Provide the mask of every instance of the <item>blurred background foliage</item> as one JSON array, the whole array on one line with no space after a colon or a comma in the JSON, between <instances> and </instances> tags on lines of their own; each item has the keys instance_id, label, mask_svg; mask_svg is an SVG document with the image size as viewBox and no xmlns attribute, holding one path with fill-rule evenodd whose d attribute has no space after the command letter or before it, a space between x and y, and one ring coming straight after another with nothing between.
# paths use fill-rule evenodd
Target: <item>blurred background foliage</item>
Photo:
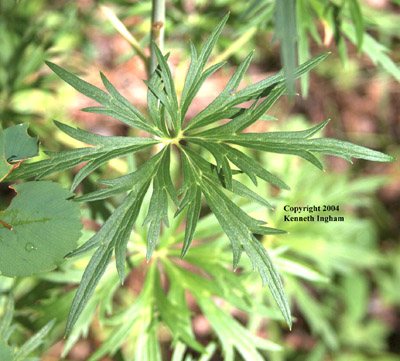
<instances>
[{"instance_id":1,"label":"blurred background foliage","mask_svg":"<svg viewBox=\"0 0 400 361\"><path fill-rule=\"evenodd\" d=\"M282 273L295 320L292 332L287 331L271 301L268 290L262 289L248 262L242 261L239 272L231 273L231 251L214 217L204 207L193 247L183 262L178 261L179 249L173 246L182 242L182 219L178 218L163 234L154 262L143 262L146 233L139 227L131 236L128 280L119 288L117 273L110 267L68 339L61 339L66 318L74 293L90 255L69 260L54 272L21 279L8 279L0 276L1 317L9 332L1 331L0 352L11 353L33 339L29 355L46 361L59 360L62 354L66 360L193 360L394 361L400 358L400 164L377 164L360 161L350 167L341 159L326 158L328 172L323 174L300 160L281 156L260 156L254 153L254 157L287 182L293 190L285 191L259 186L257 192L271 203L274 210L243 204L244 209L268 221L271 226L289 231L289 235L261 238ZM43 64L45 59L61 64L100 87L99 70L129 99L144 111L146 102L145 67L130 38L121 29L126 29L148 55L151 1L97 1L1 0L0 5L0 118L2 128L29 121L31 133L40 135L43 150L71 149L80 144L54 128L53 119L104 135L130 135L127 127L106 116L83 113L78 110L94 104L57 79ZM252 131L305 129L311 124L332 118L326 134L377 149L398 157L400 153L399 63L400 59L400 9L397 1L381 0L344 1L326 0L296 0L296 33L298 62L331 50L332 55L296 87L301 96L281 100L270 113L280 121L259 121ZM181 90L190 55L188 43L200 44L228 10L232 14L218 44L213 63L226 59L229 63L204 85L188 116L192 117L220 92L235 68L253 48L257 51L244 83L251 84L281 68L285 52L293 51L293 42L286 45L275 29L285 29L285 22L278 24L273 1L197 0L167 0L166 50L172 52L169 61L173 66L177 89ZM344 223L284 223L286 205L339 205ZM119 196L105 203L93 202L83 208L82 217L85 228L82 243L92 235L121 201ZM87 192L95 188L97 179L126 174L144 161L140 157L114 161L93 173L78 191ZM14 194L6 184L0 184L0 209L6 208ZM75 174L64 172L51 177L67 188ZM54 319L51 333L40 331ZM110 12L124 24L112 23ZM200 356L201 345L208 350L208 355ZM175 163L175 173L179 178L179 165Z\"/></svg>"}]
</instances>

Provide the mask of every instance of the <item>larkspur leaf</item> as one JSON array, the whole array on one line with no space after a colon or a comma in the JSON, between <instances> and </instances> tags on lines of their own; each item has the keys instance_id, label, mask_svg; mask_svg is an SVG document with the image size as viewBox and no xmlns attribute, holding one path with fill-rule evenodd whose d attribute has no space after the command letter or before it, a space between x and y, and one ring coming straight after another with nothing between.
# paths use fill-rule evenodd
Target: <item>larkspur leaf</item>
<instances>
[{"instance_id":1,"label":"larkspur leaf","mask_svg":"<svg viewBox=\"0 0 400 361\"><path fill-rule=\"evenodd\" d=\"M196 129L210 124L220 119L225 119L223 118L216 118L214 114L219 112L226 111L230 108L248 101L267 96L271 91L273 87L279 83L284 83L285 79L283 72L282 71L257 83L249 86L237 92L224 97L218 97L209 105L191 120L185 129L187 131ZM308 72L316 66L330 54L328 53L312 59L299 66L296 70L294 76L297 78Z\"/></svg>"},{"instance_id":2,"label":"larkspur leaf","mask_svg":"<svg viewBox=\"0 0 400 361\"><path fill-rule=\"evenodd\" d=\"M206 64L227 20L228 20L229 14L227 14L218 24L213 31L210 36L205 43L199 55L197 55L196 49L191 42L191 63L186 77L181 99L181 109L188 109L190 103L187 99L189 94L193 92L193 88L201 88L195 83L202 80L201 75ZM183 118L186 113L182 112L182 117L181 122L183 122Z\"/></svg>"},{"instance_id":3,"label":"larkspur leaf","mask_svg":"<svg viewBox=\"0 0 400 361\"><path fill-rule=\"evenodd\" d=\"M160 135L155 127L148 122L145 117L118 92L106 78L103 73L101 75L102 79L107 89L112 95L112 96L100 89L72 74L57 65L47 61L46 63L50 68L54 72L62 79L82 94L96 101L104 106L104 108L98 107L84 109L86 111L95 112L111 116L119 120L132 127L135 127L146 131L155 135Z\"/></svg>"},{"instance_id":4,"label":"larkspur leaf","mask_svg":"<svg viewBox=\"0 0 400 361\"><path fill-rule=\"evenodd\" d=\"M154 51L159 64L148 83L147 99L151 121L147 119L116 90L102 73L101 77L108 93L91 85L53 64L49 64L55 73L79 91L103 105L84 109L89 112L109 115L129 125L153 134L157 139L124 137L105 137L57 123L58 127L67 134L81 141L96 146L55 153L47 152L51 159L21 166L6 179L34 176L38 178L88 162L76 175L72 185L72 190L88 175L108 160L130 154L161 142L161 150L132 173L118 178L101 181L106 187L76 198L75 201L95 201L125 192L129 192L122 204L112 213L98 233L82 246L68 255L73 256L97 248L88 265L74 299L65 332L70 332L106 269L114 251L119 279L123 282L125 275L125 260L128 241L141 209L146 193L152 183L152 193L144 223L147 228L147 261L157 247L183 242L181 257L185 256L193 240L199 221L203 195L216 219L214 226L219 223L231 242L233 254L233 265L236 270L244 250L261 277L264 285L268 285L287 324L291 327L291 315L281 280L265 248L254 235L278 235L286 232L265 226L266 222L252 217L230 199L232 195L238 195L270 208L269 203L234 177L245 172L255 184L257 177L284 189L290 187L240 150L236 146L276 153L298 155L322 169L322 165L313 153L331 154L349 160L353 157L390 162L393 158L382 153L334 139L310 138L325 127L325 122L303 131L285 132L271 132L262 134L240 133L255 122L269 117L266 113L279 97L292 89L291 81L307 73L322 61L328 53L307 61L297 68L285 66L286 70L240 90L238 88L254 54L249 54L236 70L219 96L182 128L186 113L195 96L206 79L223 65L216 64L204 70L213 48L227 20L228 15L221 20L208 39L199 54L191 43L191 61L179 105L171 71L167 63L168 54L164 56L154 43ZM136 357L151 360L162 359L156 336L157 321L151 317L157 305L162 319L172 327L175 322L179 329L174 338L194 347L198 346L192 338L187 326L190 322L187 315L182 319L173 315L176 305L168 302L163 290L154 300L155 268L152 262L143 293L146 300L138 338ZM226 273L227 286L184 270L180 270L180 278L197 298L196 288L199 284L206 289L208 300L210 294L225 296L228 285L236 289L233 281ZM258 359L259 354L249 351L246 342L263 349L275 348L260 340L252 337L236 324L231 327L241 335L236 347L243 356ZM171 228L159 240L162 224L169 226L169 197L178 209L176 215L186 210L185 235L171 242L170 237L177 228L183 215L171 221ZM179 149L182 162L183 182L178 193L171 177L171 150L174 146ZM234 306L248 310L249 308L239 294L233 294ZM203 158L198 148L208 150L215 159L215 164ZM210 275L220 272L223 266L214 264L217 256L213 256ZM228 123L204 130L198 129L226 119ZM167 257L158 257L168 272L172 270ZM224 344L229 357L234 357L232 344ZM227 327L215 331L236 338ZM212 306L203 302L203 306L215 316ZM253 102L247 109L240 106L244 102ZM272 6L264 10L272 17ZM363 44L372 44L366 35ZM171 254L178 256L179 252L171 248ZM170 293L177 288L171 283ZM291 33L295 24L291 22ZM201 234L215 230L211 228ZM183 302L180 309L185 309Z\"/></svg>"},{"instance_id":5,"label":"larkspur leaf","mask_svg":"<svg viewBox=\"0 0 400 361\"><path fill-rule=\"evenodd\" d=\"M113 251L112 247L109 245L102 245L95 252L85 270L71 306L65 330L65 335L67 335L71 332L72 328L75 324L102 277L110 261Z\"/></svg>"}]
</instances>

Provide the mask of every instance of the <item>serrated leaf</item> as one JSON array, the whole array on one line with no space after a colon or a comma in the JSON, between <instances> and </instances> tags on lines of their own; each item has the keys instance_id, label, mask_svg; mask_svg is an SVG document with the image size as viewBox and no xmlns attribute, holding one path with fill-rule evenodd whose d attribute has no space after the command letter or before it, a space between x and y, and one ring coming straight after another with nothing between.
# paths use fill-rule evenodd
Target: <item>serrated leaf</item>
<instances>
[{"instance_id":1,"label":"serrated leaf","mask_svg":"<svg viewBox=\"0 0 400 361\"><path fill-rule=\"evenodd\" d=\"M156 93L162 90L163 85L160 73L159 65L156 70L151 77L147 94L147 102L150 115L153 122L162 132L167 137L169 133L164 120L164 113L165 107L154 94L150 89L156 89ZM165 56L165 60L167 60L169 56Z\"/></svg>"},{"instance_id":2,"label":"serrated leaf","mask_svg":"<svg viewBox=\"0 0 400 361\"><path fill-rule=\"evenodd\" d=\"M225 187L229 190L232 190L232 173L231 169L227 155L228 153L226 149L220 143L209 142L202 140L201 145L211 153L215 159L217 164L217 170L222 172ZM194 138L193 143L197 143Z\"/></svg>"},{"instance_id":3,"label":"serrated leaf","mask_svg":"<svg viewBox=\"0 0 400 361\"><path fill-rule=\"evenodd\" d=\"M225 150L226 149L228 157L231 161L234 164L245 173L253 180L256 176L274 185L283 189L290 190L289 186L277 177L270 173L261 166L255 161L240 151L227 145L224 145Z\"/></svg>"},{"instance_id":4,"label":"serrated leaf","mask_svg":"<svg viewBox=\"0 0 400 361\"><path fill-rule=\"evenodd\" d=\"M88 144L100 147L105 146L113 146L117 148L122 146L135 145L142 145L154 142L155 145L158 141L154 139L142 137L140 138L136 137L118 136L105 136L89 132L83 130L78 128L74 128L60 122L54 121L55 125L62 131L71 137L75 139L83 142Z\"/></svg>"},{"instance_id":5,"label":"serrated leaf","mask_svg":"<svg viewBox=\"0 0 400 361\"><path fill-rule=\"evenodd\" d=\"M11 171L19 166L22 161L37 156L39 148L39 139L30 137L27 132L28 126L27 124L19 124L4 130L0 129L0 181L2 181Z\"/></svg>"},{"instance_id":6,"label":"serrated leaf","mask_svg":"<svg viewBox=\"0 0 400 361\"><path fill-rule=\"evenodd\" d=\"M240 182L233 180L233 184L232 191L236 194L247 199L257 203L262 206L270 208L272 208L271 204L268 202L263 198L256 193Z\"/></svg>"},{"instance_id":7,"label":"serrated leaf","mask_svg":"<svg viewBox=\"0 0 400 361\"><path fill-rule=\"evenodd\" d=\"M3 275L10 277L28 276L35 273L51 270L64 261L64 256L75 248L81 233L82 224L80 219L79 205L67 200L73 195L58 184L48 181L41 182L29 182L13 186L18 193L6 211L0 213L1 220L0 227L0 270Z\"/></svg>"}]
</instances>

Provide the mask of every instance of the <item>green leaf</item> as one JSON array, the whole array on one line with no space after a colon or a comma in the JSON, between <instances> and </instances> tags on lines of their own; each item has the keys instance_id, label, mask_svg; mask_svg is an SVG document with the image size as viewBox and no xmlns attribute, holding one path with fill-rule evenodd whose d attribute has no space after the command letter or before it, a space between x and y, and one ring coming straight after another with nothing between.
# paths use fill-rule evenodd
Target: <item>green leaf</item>
<instances>
[{"instance_id":1,"label":"green leaf","mask_svg":"<svg viewBox=\"0 0 400 361\"><path fill-rule=\"evenodd\" d=\"M205 180L201 183L203 192L212 211L218 220L231 242L233 251L233 256L234 268L235 270L241 257L242 248L244 249L252 262L254 268L258 270L263 281L264 285L268 284L272 294L288 325L291 329L291 317L288 302L279 276L268 255L266 250L254 236L253 232L257 233L262 232L265 227L261 227L256 223L248 219L249 217L234 204L221 194L215 186ZM266 229L272 232L283 233L278 230ZM233 208L236 207L236 212Z\"/></svg>"},{"instance_id":2,"label":"green leaf","mask_svg":"<svg viewBox=\"0 0 400 361\"><path fill-rule=\"evenodd\" d=\"M5 158L8 163L13 163L32 158L38 155L39 141L38 137L32 138L27 134L28 124L20 124L6 129L5 128L4 132L6 140L5 147Z\"/></svg>"},{"instance_id":3,"label":"green leaf","mask_svg":"<svg viewBox=\"0 0 400 361\"><path fill-rule=\"evenodd\" d=\"M0 181L2 181L11 171L19 166L21 162L27 159L32 158L38 155L39 145L39 139L30 137L27 132L28 126L27 124L21 124L2 130L0 128Z\"/></svg>"},{"instance_id":4,"label":"green leaf","mask_svg":"<svg viewBox=\"0 0 400 361\"><path fill-rule=\"evenodd\" d=\"M201 87L204 83L206 79L207 79L225 64L225 62L221 62L211 66L203 72L199 80L192 87L189 92L184 102L183 105L181 100L181 114L182 118L181 122L183 123L184 117L188 110L188 109Z\"/></svg>"},{"instance_id":5,"label":"green leaf","mask_svg":"<svg viewBox=\"0 0 400 361\"><path fill-rule=\"evenodd\" d=\"M194 185L189 188L186 196L188 208L186 219L185 232L184 242L181 253L181 259L183 258L189 249L193 239L197 224L200 215L201 207L201 191L200 187Z\"/></svg>"},{"instance_id":6,"label":"green leaf","mask_svg":"<svg viewBox=\"0 0 400 361\"><path fill-rule=\"evenodd\" d=\"M86 268L79 285L70 309L65 331L65 335L67 335L71 332L72 328L78 319L104 273L112 256L113 250L112 246L104 244L97 249Z\"/></svg>"},{"instance_id":7,"label":"green leaf","mask_svg":"<svg viewBox=\"0 0 400 361\"><path fill-rule=\"evenodd\" d=\"M26 360L26 357L36 349L43 343L45 338L50 331L53 327L55 320L53 320L47 324L37 333L28 340L24 345L19 348L14 357L14 361L22 361Z\"/></svg>"},{"instance_id":8,"label":"green leaf","mask_svg":"<svg viewBox=\"0 0 400 361\"><path fill-rule=\"evenodd\" d=\"M361 51L363 44L364 33L365 31L363 18L360 5L359 6L358 0L347 0L350 12L350 14L352 21L353 21L356 32L357 42L358 51Z\"/></svg>"},{"instance_id":9,"label":"green leaf","mask_svg":"<svg viewBox=\"0 0 400 361\"><path fill-rule=\"evenodd\" d=\"M58 184L48 181L41 182L30 182L13 186L18 193L6 211L1 213L0 234L0 270L3 275L10 277L28 276L35 273L51 270L64 261L64 256L75 248L81 233L82 225L79 216L79 205L67 200L73 195Z\"/></svg>"},{"instance_id":10,"label":"green leaf","mask_svg":"<svg viewBox=\"0 0 400 361\"><path fill-rule=\"evenodd\" d=\"M201 76L213 49L221 33L224 26L229 18L229 14L226 14L217 25L205 43L198 57L195 47L190 42L191 50L191 63L186 77L181 99L181 107L182 111L181 115L182 117L181 122L183 122L186 112L191 102L190 99L194 97L196 90L200 89L201 83L205 80Z\"/></svg>"},{"instance_id":11,"label":"green leaf","mask_svg":"<svg viewBox=\"0 0 400 361\"><path fill-rule=\"evenodd\" d=\"M181 340L193 349L201 353L206 351L201 344L196 341L190 329L190 325L189 320L185 317L189 314L189 310L185 304L177 304L172 302L177 300L175 299L170 299L164 292L162 288L158 274L157 275L157 282L154 289L155 297L158 311L160 312L160 317L170 330L174 337Z\"/></svg>"},{"instance_id":12,"label":"green leaf","mask_svg":"<svg viewBox=\"0 0 400 361\"><path fill-rule=\"evenodd\" d=\"M6 138L4 132L0 128L0 181L1 181L10 173L13 168L13 166L7 162L5 152L5 148Z\"/></svg>"},{"instance_id":13,"label":"green leaf","mask_svg":"<svg viewBox=\"0 0 400 361\"><path fill-rule=\"evenodd\" d=\"M227 155L231 162L234 164L245 173L252 179L254 180L256 176L274 185L283 189L290 190L289 186L277 177L270 173L261 166L255 161L240 151L227 145L224 145L225 150L227 151Z\"/></svg>"},{"instance_id":14,"label":"green leaf","mask_svg":"<svg viewBox=\"0 0 400 361\"><path fill-rule=\"evenodd\" d=\"M370 35L368 33L364 33L363 40L363 45L362 49L371 59L375 64L380 64L385 71L386 71L391 75L398 81L400 81L400 70L398 65L393 62L393 60L386 54L390 51L386 47L377 41ZM342 25L341 29L351 41L355 44L357 44L357 33L354 25L344 21Z\"/></svg>"},{"instance_id":15,"label":"green leaf","mask_svg":"<svg viewBox=\"0 0 400 361\"><path fill-rule=\"evenodd\" d=\"M275 36L280 40L281 57L284 68L286 80L287 88L290 94L293 94L295 89L295 82L296 54L296 41L297 37L296 20L296 8L294 0L275 0L275 7L276 20L275 24L276 32Z\"/></svg>"},{"instance_id":16,"label":"green leaf","mask_svg":"<svg viewBox=\"0 0 400 361\"><path fill-rule=\"evenodd\" d=\"M224 88L228 91L223 96L219 96L203 110L192 119L185 129L187 131L196 129L210 124L221 119L227 119L227 116L216 116L216 114L232 111L230 108L248 101L254 100L269 95L273 87L279 83L285 83L285 77L282 71L257 83L247 87L237 92L229 92L233 89ZM299 66L295 72L294 77L297 78L308 72L316 66L330 54L328 53L312 59Z\"/></svg>"},{"instance_id":17,"label":"green leaf","mask_svg":"<svg viewBox=\"0 0 400 361\"><path fill-rule=\"evenodd\" d=\"M75 139L83 142L88 144L100 147L105 146L114 146L116 149L122 146L137 145L143 145L151 143L157 144L159 142L154 139L141 137L141 138L134 137L120 136L105 136L89 132L83 130L78 128L74 128L54 120L55 125L62 131L71 137Z\"/></svg>"},{"instance_id":18,"label":"green leaf","mask_svg":"<svg viewBox=\"0 0 400 361\"><path fill-rule=\"evenodd\" d=\"M116 90L102 73L101 76L104 83L111 96L102 90L92 85L63 69L57 65L50 62L46 62L50 69L58 75L62 79L82 94L92 99L105 106L104 108L96 107L83 109L86 111L109 115L123 122L128 125L148 132L155 135L160 135L159 131L147 121L145 117Z\"/></svg>"},{"instance_id":19,"label":"green leaf","mask_svg":"<svg viewBox=\"0 0 400 361\"><path fill-rule=\"evenodd\" d=\"M243 184L235 180L233 180L233 185L232 189L233 193L259 204L260 205L265 207L272 208L271 204L269 203L263 198Z\"/></svg>"},{"instance_id":20,"label":"green leaf","mask_svg":"<svg viewBox=\"0 0 400 361\"><path fill-rule=\"evenodd\" d=\"M4 340L0 339L0 359L3 361L14 361L14 354L13 350Z\"/></svg>"},{"instance_id":21,"label":"green leaf","mask_svg":"<svg viewBox=\"0 0 400 361\"><path fill-rule=\"evenodd\" d=\"M180 123L178 108L178 102L177 98L174 84L171 72L169 67L157 44L153 42L152 46L156 55L159 66L160 76L161 77L166 95L162 94L164 99L163 103L168 110L172 120L176 133L180 131L181 124ZM158 91L158 94L155 93L156 97L160 96L161 91ZM154 91L157 92L158 88L154 88ZM145 84L152 86L150 82Z\"/></svg>"},{"instance_id":22,"label":"green leaf","mask_svg":"<svg viewBox=\"0 0 400 361\"><path fill-rule=\"evenodd\" d=\"M57 65L53 63L46 61L46 65L55 73L62 79L70 85L79 92L88 97L96 101L101 104L109 104L111 100L111 96L102 90L92 85L72 74L63 69Z\"/></svg>"},{"instance_id":23,"label":"green leaf","mask_svg":"<svg viewBox=\"0 0 400 361\"><path fill-rule=\"evenodd\" d=\"M124 219L121 223L121 227L112 238L115 239L115 247L116 265L120 280L122 284L124 283L125 273L125 262L127 246L133 228L135 224L140 211L143 200L147 192L150 183L145 184L135 192L136 196L135 200L131 209L128 209Z\"/></svg>"},{"instance_id":24,"label":"green leaf","mask_svg":"<svg viewBox=\"0 0 400 361\"><path fill-rule=\"evenodd\" d=\"M148 212L145 220L143 226L149 224L149 227L147 237L147 260L149 260L156 246L161 229L162 222L169 228L168 211L168 194L177 206L178 204L177 194L171 179L170 170L170 147L169 145L164 148L162 158L158 166L158 168L153 181L153 191L149 206Z\"/></svg>"},{"instance_id":25,"label":"green leaf","mask_svg":"<svg viewBox=\"0 0 400 361\"><path fill-rule=\"evenodd\" d=\"M25 163L20 166L7 177L7 181L36 177L37 180L53 173L72 168L84 162L90 162L84 166L76 176L71 187L73 189L89 174L106 162L112 159L128 155L147 148L158 143L158 140L147 138L123 137L104 137L93 134L89 136L79 129L74 129L65 125L58 123L67 133L78 137L77 140L87 141L92 143L105 144L97 148L91 147L59 152L45 152L52 158L29 164Z\"/></svg>"},{"instance_id":26,"label":"green leaf","mask_svg":"<svg viewBox=\"0 0 400 361\"><path fill-rule=\"evenodd\" d=\"M121 205L117 207L98 232L79 248L68 254L68 257L73 257L86 252L98 246L105 245L110 245L112 248L120 238L121 242L125 243L126 238L129 237L138 214L144 195L148 189L151 177L147 179L144 180L137 185L134 190L130 192ZM123 283L123 278L121 280Z\"/></svg>"},{"instance_id":27,"label":"green leaf","mask_svg":"<svg viewBox=\"0 0 400 361\"><path fill-rule=\"evenodd\" d=\"M169 135L164 119L164 110L165 108L163 104L159 102L159 100L154 94L151 90L152 88L158 94L162 89L163 84L160 73L159 65L156 70L153 74L150 80L147 95L147 102L150 115L153 122L161 131L164 135L168 137ZM167 55L164 59L167 60Z\"/></svg>"},{"instance_id":28,"label":"green leaf","mask_svg":"<svg viewBox=\"0 0 400 361\"><path fill-rule=\"evenodd\" d=\"M139 187L153 178L158 168L158 164L164 152L159 152L140 167L136 171L121 177L107 180L100 180L99 182L108 186L108 187L89 193L83 195L74 199L76 201L87 202L101 200L127 191Z\"/></svg>"},{"instance_id":29,"label":"green leaf","mask_svg":"<svg viewBox=\"0 0 400 361\"><path fill-rule=\"evenodd\" d=\"M277 351L282 350L280 346L272 342L253 335L237 321L218 307L215 304L209 297L205 297L198 294L194 294L196 300L204 314L221 341L223 350L225 355L225 359L234 359L234 348L238 351L244 360L261 361L266 359L256 350L258 349L272 351Z\"/></svg>"},{"instance_id":30,"label":"green leaf","mask_svg":"<svg viewBox=\"0 0 400 361\"><path fill-rule=\"evenodd\" d=\"M217 169L218 173L221 169L224 180L224 185L228 190L232 190L232 173L231 169L227 155L228 153L226 149L221 144L212 142L201 141L201 145L211 153L215 159L217 164ZM194 138L193 143L196 143L196 140Z\"/></svg>"},{"instance_id":31,"label":"green leaf","mask_svg":"<svg viewBox=\"0 0 400 361\"><path fill-rule=\"evenodd\" d=\"M269 152L285 154L292 154L302 157L322 170L322 165L312 153L313 152L337 156L345 159L351 162L351 157L375 161L386 162L394 161L394 158L380 152L376 151L344 141L326 138L321 138L307 139L323 128L327 123L327 121L305 131L295 132L246 133L228 135L220 135L219 141L240 145L244 147Z\"/></svg>"},{"instance_id":32,"label":"green leaf","mask_svg":"<svg viewBox=\"0 0 400 361\"><path fill-rule=\"evenodd\" d=\"M0 340L8 341L9 337L10 336L9 331L11 328L11 323L13 318L14 310L14 302L13 297L9 296L5 305L1 320L0 321Z\"/></svg>"}]
</instances>

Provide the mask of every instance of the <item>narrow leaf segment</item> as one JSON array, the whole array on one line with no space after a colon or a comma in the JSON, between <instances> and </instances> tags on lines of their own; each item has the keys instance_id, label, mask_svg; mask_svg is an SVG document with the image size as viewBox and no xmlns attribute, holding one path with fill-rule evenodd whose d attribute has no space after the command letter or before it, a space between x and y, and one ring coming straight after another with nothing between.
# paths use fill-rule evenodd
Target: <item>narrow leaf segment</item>
<instances>
[{"instance_id":1,"label":"narrow leaf segment","mask_svg":"<svg viewBox=\"0 0 400 361\"><path fill-rule=\"evenodd\" d=\"M118 178L100 181L105 187L77 197L75 201L96 201L127 192L126 198L107 220L98 233L82 246L69 254L70 257L96 249L86 269L74 299L65 332L70 332L105 271L114 253L121 283L125 276L125 260L127 245L140 213L147 191L152 190L144 223L147 228L147 261L157 249L159 236L163 226L168 227L170 222L170 200L176 208L176 216L186 211L186 224L181 257L190 257L190 247L195 236L202 207L202 195L232 245L234 269L238 267L243 250L247 255L262 278L263 284L268 286L287 324L291 327L291 318L289 306L282 282L262 242L254 236L281 235L284 231L265 226L265 221L254 219L232 201L233 194L270 208L270 204L250 188L239 182L237 175L246 174L256 186L259 179L280 188L289 190L289 186L247 154L246 149L300 156L322 170L322 165L315 154L328 154L346 159L357 158L383 162L394 161L391 156L344 141L325 138L313 138L327 125L327 121L306 130L288 132L242 133L258 120L269 119L266 113L287 90L288 82L283 71L252 85L238 90L254 53L250 53L234 73L224 89L208 106L191 119L186 119L187 111L204 81L223 64L206 68L206 64L227 20L227 16L222 19L199 52L191 44L191 61L180 101L177 96L167 59L153 43L158 65L149 82L147 96L150 119L146 118L118 92L102 73L101 77L107 93L51 63L47 64L56 74L80 92L98 102L103 107L93 107L84 110L111 116L134 128L144 130L152 135L148 138L122 137L106 137L94 134L56 122L57 126L65 133L92 146L58 153L47 152L50 158L35 163L23 164L8 176L7 180L33 177L40 178L88 162L76 175L71 188L75 189L83 179L109 160L138 152L158 144L157 152L133 172ZM285 72L292 80L306 74L321 62L329 54L324 54L302 64L296 68L289 64ZM180 190L176 191L171 172L171 158L179 154L183 180ZM162 294L158 294L158 307L167 324L173 321L167 315L175 309ZM196 349L202 348L191 337L182 325L179 329L179 337ZM245 102L253 102L247 109L239 106ZM11 231L3 227L4 234ZM210 307L203 302L203 307Z\"/></svg>"}]
</instances>

